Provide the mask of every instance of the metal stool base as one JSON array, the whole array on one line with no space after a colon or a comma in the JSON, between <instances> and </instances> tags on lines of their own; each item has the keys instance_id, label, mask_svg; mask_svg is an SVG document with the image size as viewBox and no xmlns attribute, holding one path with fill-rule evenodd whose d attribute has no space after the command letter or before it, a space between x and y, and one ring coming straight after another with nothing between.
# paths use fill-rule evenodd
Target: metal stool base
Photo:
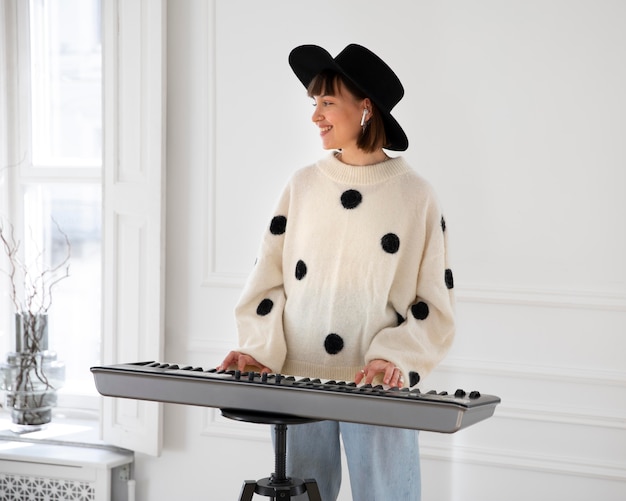
<instances>
[{"instance_id":1,"label":"metal stool base","mask_svg":"<svg viewBox=\"0 0 626 501\"><path fill-rule=\"evenodd\" d=\"M255 493L265 497L269 497L273 500L284 501L291 500L292 496L300 495L306 492L310 501L321 501L319 490L316 481L313 479L302 480L297 478L289 478L286 484L274 484L272 477L261 479L257 481L251 480L246 480L242 488L239 501L252 501L253 497Z\"/></svg>"},{"instance_id":2,"label":"metal stool base","mask_svg":"<svg viewBox=\"0 0 626 501\"><path fill-rule=\"evenodd\" d=\"M305 418L296 416L268 413L259 413L230 409L221 409L222 415L230 419L263 424L275 424L275 460L276 472L270 477L263 478L257 481L249 480L244 481L240 496L238 501L252 501L254 494L269 497L273 500L284 501L291 500L292 496L296 496L306 492L310 501L322 501L315 479L307 479L291 478L286 476L286 436L287 424L299 424L317 421L316 419Z\"/></svg>"}]
</instances>

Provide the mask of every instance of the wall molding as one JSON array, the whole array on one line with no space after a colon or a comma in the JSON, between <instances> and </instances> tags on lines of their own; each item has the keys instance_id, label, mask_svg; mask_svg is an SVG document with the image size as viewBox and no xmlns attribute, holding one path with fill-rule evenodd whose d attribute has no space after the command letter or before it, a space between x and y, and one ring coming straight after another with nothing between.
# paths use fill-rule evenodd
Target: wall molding
<instances>
[{"instance_id":1,"label":"wall molding","mask_svg":"<svg viewBox=\"0 0 626 501\"><path fill-rule=\"evenodd\" d=\"M530 306L549 308L568 308L594 310L626 312L626 294L610 291L575 289L566 289L535 287L527 287L512 285L470 285L456 287L456 298L459 303ZM216 244L214 232L211 228L209 232L207 247L211 250L204 254L208 256L202 286L206 287L243 288L247 278L247 273L229 273L216 270L214 257ZM210 192L206 197L215 200L215 192ZM206 212L215 215L215 206ZM207 227L214 228L215 223L214 219Z\"/></svg>"},{"instance_id":2,"label":"wall molding","mask_svg":"<svg viewBox=\"0 0 626 501\"><path fill-rule=\"evenodd\" d=\"M612 371L604 371L566 367L551 367L526 364L516 364L455 358L449 358L437 368L437 373L450 374L474 375L496 380L507 379L519 381L539 381L543 383L552 382L569 389L583 385L595 394L609 391L614 394L612 398L622 398L614 393L617 389L626 394L626 372ZM512 419L530 423L555 423L597 428L622 430L626 429L626 418L617 414L611 414L607 408L598 408L593 406L575 405L567 406L538 402L503 399L503 403L498 406L494 419ZM230 349L230 345L224 342L206 340L188 347L190 356L206 353L205 359L210 360L212 355L217 361ZM225 426L224 423L230 424L229 420L207 416L207 423L210 423L211 434L241 438L238 426Z\"/></svg>"},{"instance_id":3,"label":"wall molding","mask_svg":"<svg viewBox=\"0 0 626 501\"><path fill-rule=\"evenodd\" d=\"M571 289L543 287L528 287L512 285L470 284L457 288L457 300L461 302L499 304L522 305L542 307L571 308L578 308L598 310L621 311L626 311L626 294L621 292L585 289Z\"/></svg>"},{"instance_id":4,"label":"wall molding","mask_svg":"<svg viewBox=\"0 0 626 501\"><path fill-rule=\"evenodd\" d=\"M626 467L622 464L572 457L522 453L518 451L458 445L452 440L450 444L432 444L422 438L420 448L421 461L440 461L453 464L477 465L510 469L525 470L541 473L580 476L596 479L619 481L626 481ZM200 435L208 437L230 438L236 440L270 442L271 431L269 426L235 422L223 417L217 409L204 409Z\"/></svg>"},{"instance_id":5,"label":"wall molding","mask_svg":"<svg viewBox=\"0 0 626 501\"><path fill-rule=\"evenodd\" d=\"M605 415L598 413L585 412L573 409L572 411L564 411L562 406L550 405L545 405L539 406L519 403L515 403L512 405L501 404L497 410L497 418L512 419L529 422L536 422L553 423L582 426L597 428L606 428L626 431L626 418L622 417Z\"/></svg>"},{"instance_id":6,"label":"wall molding","mask_svg":"<svg viewBox=\"0 0 626 501\"><path fill-rule=\"evenodd\" d=\"M207 138L203 155L205 160L206 172L204 201L203 242L204 242L201 286L212 288L228 288L243 289L249 272L225 272L218 269L216 257L218 244L216 235L217 219L217 153L217 130L215 109L217 109L217 43L215 34L217 27L216 0L209 0L207 4L207 27L206 37L207 55L207 97L206 102ZM564 308L617 311L626 311L626 292L617 292L610 290L595 290L578 288L568 289L561 287L526 286L511 284L502 285L494 284L470 283L457 285L456 290L457 301L464 303L479 303Z\"/></svg>"},{"instance_id":7,"label":"wall molding","mask_svg":"<svg viewBox=\"0 0 626 501\"><path fill-rule=\"evenodd\" d=\"M511 405L502 404L496 409L496 413L492 419L511 419L529 423L535 422L552 423L607 429L626 430L625 418L617 416L611 416L575 410L567 411L557 406L539 406L518 403ZM204 435L235 438L240 439L250 439L261 440L265 437L264 432L254 428L242 429L239 423L233 423L220 415L218 410L206 408L203 415L203 424L200 434Z\"/></svg>"},{"instance_id":8,"label":"wall molding","mask_svg":"<svg viewBox=\"0 0 626 501\"><path fill-rule=\"evenodd\" d=\"M207 5L207 16L206 43L208 57L206 62L207 66L207 97L206 101L207 105L204 115L207 121L206 127L207 131L205 146L203 156L205 160L206 171L204 202L205 206L203 213L203 240L204 244L203 253L201 287L236 287L237 281L233 281L231 276L227 281L221 280L221 274L216 269L216 228L217 208L216 204L217 194L217 168L216 163L217 133L216 123L217 95L216 91L217 85L217 53L216 32L217 28L216 11L216 0L208 0Z\"/></svg>"},{"instance_id":9,"label":"wall molding","mask_svg":"<svg viewBox=\"0 0 626 501\"><path fill-rule=\"evenodd\" d=\"M491 360L485 360L454 357L447 357L437 368L437 372L457 373L482 375L497 378L506 377L506 378L527 380L532 379L542 381L551 381L566 384L581 384L597 386L614 386L626 388L626 371L609 371L594 369L585 369L570 367L546 366L542 365L506 362L499 362Z\"/></svg>"},{"instance_id":10,"label":"wall molding","mask_svg":"<svg viewBox=\"0 0 626 501\"><path fill-rule=\"evenodd\" d=\"M486 379L522 381L533 386L538 382L543 384L554 383L568 389L579 387L587 389L589 394L603 395L611 391L612 397L617 402L626 396L626 371L608 371L567 367L540 366L529 364L510 363L454 358L449 358L437 368L437 372L442 373L482 376ZM537 422L567 424L590 427L626 430L626 418L621 415L609 413L608 409L575 404L568 406L537 402L503 399L503 403L499 405L496 411L496 418L514 419L524 422ZM621 397L616 391L623 393ZM587 397L581 401L588 401Z\"/></svg>"},{"instance_id":11,"label":"wall molding","mask_svg":"<svg viewBox=\"0 0 626 501\"><path fill-rule=\"evenodd\" d=\"M581 476L596 480L626 481L626 465L612 462L586 458L524 453L514 450L457 445L452 434L449 443L430 443L427 437L432 434L422 434L421 455L422 461L440 461L453 464L475 465L571 476ZM450 358L437 369L443 373L470 374L500 379L552 381L570 388L584 383L594 393L593 386L615 394L615 388L626 389L626 372L589 370L565 367L550 367L525 364L509 364L479 360ZM531 427L536 422L570 425L596 429L626 431L626 421L623 416L607 414L606 409L577 406L564 407L556 404L505 401L497 409L493 418L494 422L513 419L519 421L521 426ZM199 435L204 436L270 442L270 431L267 426L235 422L222 417L218 409L205 408ZM223 347L218 343L204 343L203 348L212 352L223 353Z\"/></svg>"},{"instance_id":12,"label":"wall molding","mask_svg":"<svg viewBox=\"0 0 626 501\"><path fill-rule=\"evenodd\" d=\"M454 357L447 357L436 369L437 373L450 373L473 374L496 378L504 377L513 379L528 380L551 381L570 385L571 384L577 385L581 384L604 387L609 386L613 387L626 388L626 371L609 371L593 369L585 369L569 367L547 366L520 363L500 362L489 360L473 359ZM212 355L221 356L228 347L232 346L229 342L217 339L201 338L194 338L188 343L187 350L190 355L206 354L205 359Z\"/></svg>"},{"instance_id":13,"label":"wall molding","mask_svg":"<svg viewBox=\"0 0 626 501\"><path fill-rule=\"evenodd\" d=\"M456 445L439 445L421 443L420 448L420 455L422 460L442 461L452 463L472 464L499 468L525 470L541 473L580 476L594 479L620 481L626 481L626 467L622 464L571 457L522 453L515 451L500 450Z\"/></svg>"}]
</instances>

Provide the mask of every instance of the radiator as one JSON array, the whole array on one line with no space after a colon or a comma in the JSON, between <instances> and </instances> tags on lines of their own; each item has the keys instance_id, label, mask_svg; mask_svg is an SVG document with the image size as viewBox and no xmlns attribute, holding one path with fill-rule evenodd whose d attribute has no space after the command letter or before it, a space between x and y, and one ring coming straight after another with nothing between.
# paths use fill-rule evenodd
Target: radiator
<instances>
[{"instance_id":1,"label":"radiator","mask_svg":"<svg viewBox=\"0 0 626 501\"><path fill-rule=\"evenodd\" d=\"M0 443L0 501L130 501L128 483L132 482L133 466L133 452L104 449L100 448L4 441Z\"/></svg>"}]
</instances>

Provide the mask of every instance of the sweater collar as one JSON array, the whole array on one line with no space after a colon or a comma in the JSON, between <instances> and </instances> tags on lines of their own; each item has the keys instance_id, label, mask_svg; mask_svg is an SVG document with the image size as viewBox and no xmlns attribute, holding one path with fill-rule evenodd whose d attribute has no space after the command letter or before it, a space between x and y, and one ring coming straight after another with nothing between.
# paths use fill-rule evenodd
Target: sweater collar
<instances>
[{"instance_id":1,"label":"sweater collar","mask_svg":"<svg viewBox=\"0 0 626 501\"><path fill-rule=\"evenodd\" d=\"M355 185L362 185L375 184L405 173L411 170L410 166L406 162L403 157L391 158L379 163L365 166L351 166L340 161L336 156L335 152L323 158L317 162L317 167L328 177L334 181L341 183Z\"/></svg>"}]
</instances>

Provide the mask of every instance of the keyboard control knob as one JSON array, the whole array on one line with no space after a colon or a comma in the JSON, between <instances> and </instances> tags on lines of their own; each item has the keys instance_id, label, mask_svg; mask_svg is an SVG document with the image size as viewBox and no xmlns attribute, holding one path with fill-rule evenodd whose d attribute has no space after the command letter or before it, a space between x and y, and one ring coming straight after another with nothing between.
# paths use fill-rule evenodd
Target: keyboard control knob
<instances>
[{"instance_id":1,"label":"keyboard control knob","mask_svg":"<svg viewBox=\"0 0 626 501\"><path fill-rule=\"evenodd\" d=\"M480 398L481 395L479 391L472 391L471 393L470 391L469 398L472 399L476 399Z\"/></svg>"},{"instance_id":2,"label":"keyboard control knob","mask_svg":"<svg viewBox=\"0 0 626 501\"><path fill-rule=\"evenodd\" d=\"M455 397L458 398L463 398L466 396L466 392L462 389L457 389L455 393Z\"/></svg>"}]
</instances>

